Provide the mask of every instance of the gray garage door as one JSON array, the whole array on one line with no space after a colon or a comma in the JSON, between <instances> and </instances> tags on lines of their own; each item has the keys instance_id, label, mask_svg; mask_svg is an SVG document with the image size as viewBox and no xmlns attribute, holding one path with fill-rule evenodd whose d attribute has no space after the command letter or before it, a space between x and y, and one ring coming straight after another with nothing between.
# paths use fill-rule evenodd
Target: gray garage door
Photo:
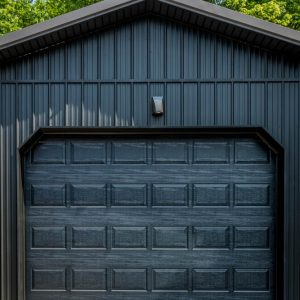
<instances>
[{"instance_id":1,"label":"gray garage door","mask_svg":"<svg viewBox=\"0 0 300 300\"><path fill-rule=\"evenodd\" d=\"M256 139L238 138L128 138L97 138L83 139L75 138L53 139L49 138L42 141L27 155L25 164L26 210L26 279L28 300L79 299L140 299L162 300L173 299L250 299L261 300L274 299L274 236L275 164L273 154Z\"/></svg>"}]
</instances>

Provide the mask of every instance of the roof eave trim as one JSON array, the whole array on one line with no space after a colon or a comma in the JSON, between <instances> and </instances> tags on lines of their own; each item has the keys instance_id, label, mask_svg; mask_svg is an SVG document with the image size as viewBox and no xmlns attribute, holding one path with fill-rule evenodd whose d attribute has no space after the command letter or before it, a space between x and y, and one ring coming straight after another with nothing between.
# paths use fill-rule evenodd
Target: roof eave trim
<instances>
[{"instance_id":1,"label":"roof eave trim","mask_svg":"<svg viewBox=\"0 0 300 300\"><path fill-rule=\"evenodd\" d=\"M288 43L300 46L300 32L274 23L269 22L231 10L226 8L215 5L204 1L186 0L157 0L162 3L177 5L177 7L209 17L241 28L250 30Z\"/></svg>"},{"instance_id":2,"label":"roof eave trim","mask_svg":"<svg viewBox=\"0 0 300 300\"><path fill-rule=\"evenodd\" d=\"M0 51L17 45L46 35L81 23L88 20L99 17L114 11L125 8L132 5L144 2L146 0L111 0L109 1L103 1L80 9L61 15L49 20L29 26L17 31L9 33L2 37L0 37Z\"/></svg>"}]
</instances>

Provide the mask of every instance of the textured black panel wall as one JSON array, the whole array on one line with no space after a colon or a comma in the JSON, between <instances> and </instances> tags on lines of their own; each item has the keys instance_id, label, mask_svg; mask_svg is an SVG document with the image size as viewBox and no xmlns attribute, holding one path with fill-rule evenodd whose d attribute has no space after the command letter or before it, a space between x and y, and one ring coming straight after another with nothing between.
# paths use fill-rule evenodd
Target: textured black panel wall
<instances>
[{"instance_id":1,"label":"textured black panel wall","mask_svg":"<svg viewBox=\"0 0 300 300\"><path fill-rule=\"evenodd\" d=\"M206 32L157 19L150 18L142 20L55 47L39 54L26 56L10 64L1 66L0 137L1 142L0 155L1 182L0 186L1 206L0 246L1 252L1 300L16 300L17 247L16 242L17 221L16 216L17 206L16 195L17 187L20 183L17 178L17 149L32 132L41 126L213 126L228 125L232 126L253 125L263 126L285 147L285 195L284 199L285 217L285 296L287 300L300 299L299 281L300 267L300 220L297 216L300 212L299 142L300 138L299 123L299 66L286 58ZM160 118L151 117L150 98L155 95L164 95L166 114ZM75 155L74 160L84 159ZM55 273L56 279L63 275ZM37 186L37 197L35 201L39 202ZM243 290L243 281L239 287ZM97 286L102 287L100 281Z\"/></svg>"}]
</instances>

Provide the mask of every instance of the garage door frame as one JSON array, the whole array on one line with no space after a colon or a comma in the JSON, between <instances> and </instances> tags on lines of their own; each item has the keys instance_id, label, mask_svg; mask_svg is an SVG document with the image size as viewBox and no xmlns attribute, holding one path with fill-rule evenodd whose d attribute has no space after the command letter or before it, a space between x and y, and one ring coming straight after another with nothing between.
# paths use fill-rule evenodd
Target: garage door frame
<instances>
[{"instance_id":1,"label":"garage door frame","mask_svg":"<svg viewBox=\"0 0 300 300\"><path fill-rule=\"evenodd\" d=\"M141 137L145 138L182 137L188 137L192 138L199 137L253 137L257 138L269 148L276 155L276 179L277 183L275 217L275 227L276 233L275 238L276 242L275 257L275 300L282 300L284 296L284 218L284 148L264 129L260 127L190 127L178 128L174 127L156 128L127 128L129 127L115 128L81 127L46 127L37 129L23 144L19 149L18 166L18 183L17 193L18 201L17 205L18 215L18 238L17 242L18 254L17 260L18 276L18 300L26 300L26 280L25 276L26 272L25 255L25 220L24 189L24 158L27 152L35 146L42 138L49 137L91 137L106 138L110 137L135 138Z\"/></svg>"}]
</instances>

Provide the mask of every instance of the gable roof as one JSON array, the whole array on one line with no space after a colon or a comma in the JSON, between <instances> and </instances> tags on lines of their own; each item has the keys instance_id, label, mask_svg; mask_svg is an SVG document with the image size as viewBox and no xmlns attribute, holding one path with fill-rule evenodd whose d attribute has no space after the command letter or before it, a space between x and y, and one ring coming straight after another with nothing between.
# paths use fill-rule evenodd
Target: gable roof
<instances>
[{"instance_id":1,"label":"gable roof","mask_svg":"<svg viewBox=\"0 0 300 300\"><path fill-rule=\"evenodd\" d=\"M253 45L299 58L300 54L300 32L233 11L201 0L106 0L80 9L54 18L45 22L33 25L0 37L0 62L30 53L65 41L90 31L98 30L147 13L161 16L195 26L197 26Z\"/></svg>"}]
</instances>

